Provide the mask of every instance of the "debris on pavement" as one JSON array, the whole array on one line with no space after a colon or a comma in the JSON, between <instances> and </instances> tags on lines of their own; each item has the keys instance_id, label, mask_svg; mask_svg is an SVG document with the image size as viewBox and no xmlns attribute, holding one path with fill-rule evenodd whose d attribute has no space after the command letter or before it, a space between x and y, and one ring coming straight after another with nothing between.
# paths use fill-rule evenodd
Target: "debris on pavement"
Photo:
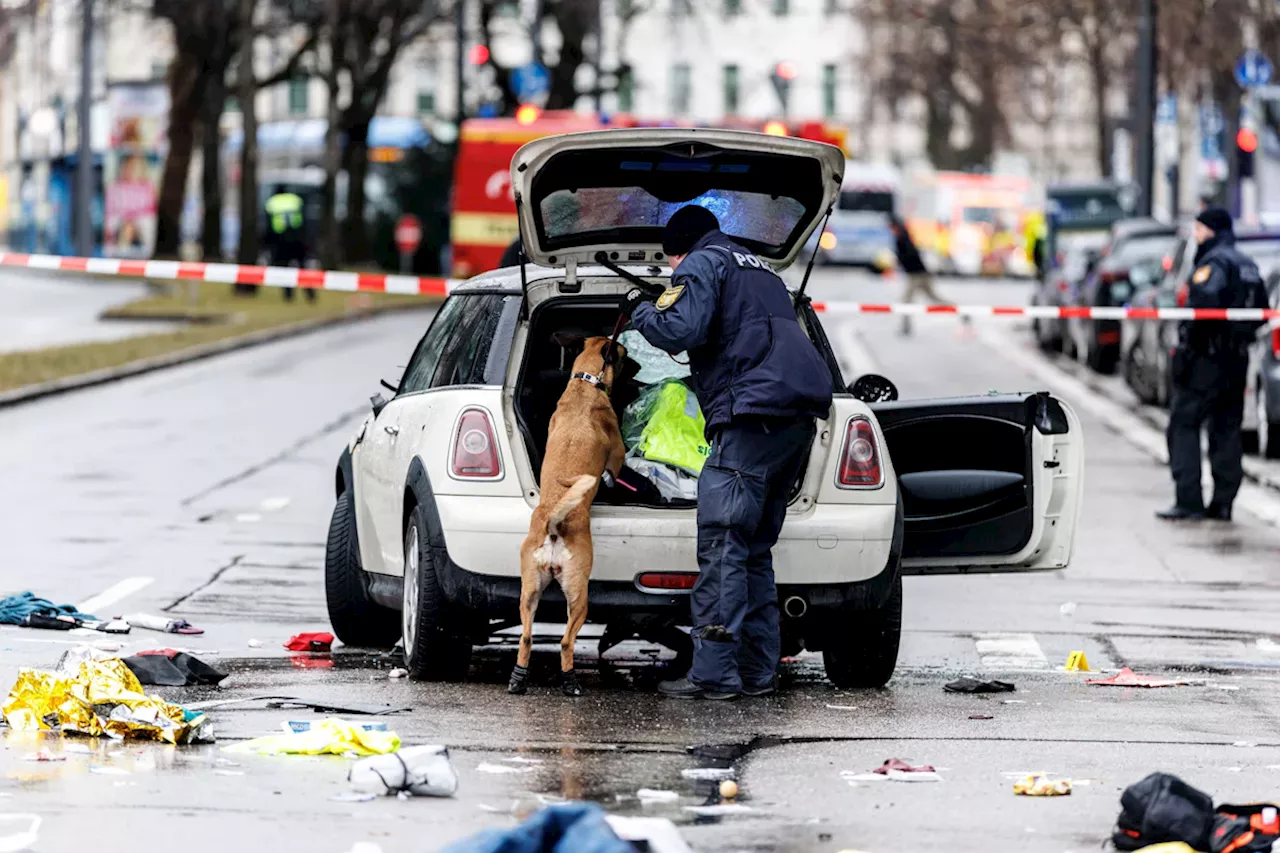
<instances>
[{"instance_id":1,"label":"debris on pavement","mask_svg":"<svg viewBox=\"0 0 1280 853\"><path fill-rule=\"evenodd\" d=\"M270 735L224 747L224 751L240 753L256 753L266 755L321 755L326 754L364 756L392 753L399 749L400 739L396 733L387 731L372 731L338 718L329 718L307 731L290 734Z\"/></svg>"},{"instance_id":2,"label":"debris on pavement","mask_svg":"<svg viewBox=\"0 0 1280 853\"><path fill-rule=\"evenodd\" d=\"M27 756L25 760L31 762L61 762L67 760L65 756L56 755L48 750L43 749Z\"/></svg>"},{"instance_id":3,"label":"debris on pavement","mask_svg":"<svg viewBox=\"0 0 1280 853\"><path fill-rule=\"evenodd\" d=\"M121 659L83 661L74 678L61 673L22 668L3 706L3 715L11 729L27 732L54 730L91 736L152 739L177 744L212 740L205 730L207 721L205 715L145 694L138 680Z\"/></svg>"},{"instance_id":4,"label":"debris on pavement","mask_svg":"<svg viewBox=\"0 0 1280 853\"><path fill-rule=\"evenodd\" d=\"M581 802L572 802L550 806L537 812L519 825L508 829L489 829L443 848L440 853L570 853L587 849L593 853L635 853L635 847L619 838L608 822L604 811L597 805Z\"/></svg>"},{"instance_id":5,"label":"debris on pavement","mask_svg":"<svg viewBox=\"0 0 1280 853\"><path fill-rule=\"evenodd\" d=\"M71 678L77 677L81 664L86 661L111 659L119 656L110 652L85 645L79 645L71 648L64 652L55 668L57 672Z\"/></svg>"},{"instance_id":6,"label":"debris on pavement","mask_svg":"<svg viewBox=\"0 0 1280 853\"><path fill-rule=\"evenodd\" d=\"M97 617L90 614L81 613L71 604L58 605L46 599L36 597L31 591L0 598L0 623L18 625L22 625L29 616L36 615L52 618L62 616L68 617L73 623L77 621L95 622L99 621Z\"/></svg>"},{"instance_id":7,"label":"debris on pavement","mask_svg":"<svg viewBox=\"0 0 1280 853\"><path fill-rule=\"evenodd\" d=\"M186 620L140 613L136 613L124 616L124 621L132 626L160 632L184 635L203 635L204 630L193 626Z\"/></svg>"},{"instance_id":8,"label":"debris on pavement","mask_svg":"<svg viewBox=\"0 0 1280 853\"><path fill-rule=\"evenodd\" d=\"M1135 674L1129 667L1123 667L1118 674L1109 678L1086 680L1085 684L1101 686L1110 686L1154 688L1191 685L1198 682L1184 679L1163 679Z\"/></svg>"},{"instance_id":9,"label":"debris on pavement","mask_svg":"<svg viewBox=\"0 0 1280 853\"><path fill-rule=\"evenodd\" d=\"M995 716L988 714L970 714L967 719L974 720L993 720Z\"/></svg>"},{"instance_id":10,"label":"debris on pavement","mask_svg":"<svg viewBox=\"0 0 1280 853\"><path fill-rule=\"evenodd\" d=\"M948 683L944 685L944 691L958 693L989 693L1012 692L1017 688L1013 683L998 680L984 681L968 677L964 677Z\"/></svg>"},{"instance_id":11,"label":"debris on pavement","mask_svg":"<svg viewBox=\"0 0 1280 853\"><path fill-rule=\"evenodd\" d=\"M678 802L680 796L676 791L644 788L637 790L636 795L642 804L649 803L671 803Z\"/></svg>"},{"instance_id":12,"label":"debris on pavement","mask_svg":"<svg viewBox=\"0 0 1280 853\"><path fill-rule=\"evenodd\" d=\"M1073 616L1077 608L1077 603L1069 601L1062 604L1059 609L1060 614L1065 617L1069 617Z\"/></svg>"},{"instance_id":13,"label":"debris on pavement","mask_svg":"<svg viewBox=\"0 0 1280 853\"><path fill-rule=\"evenodd\" d=\"M292 734L310 731L322 724L324 720L291 720L283 723L282 728L285 734ZM365 731L377 731L386 732L390 731L388 724L384 722L361 722L357 724Z\"/></svg>"},{"instance_id":14,"label":"debris on pavement","mask_svg":"<svg viewBox=\"0 0 1280 853\"><path fill-rule=\"evenodd\" d=\"M366 758L354 763L348 773L348 780L358 792L381 795L389 795L405 792L416 796L451 797L456 793L459 781L457 774L450 761L447 748L442 745L422 745L402 749L394 753Z\"/></svg>"},{"instance_id":15,"label":"debris on pavement","mask_svg":"<svg viewBox=\"0 0 1280 853\"><path fill-rule=\"evenodd\" d=\"M723 800L732 801L739 795L739 785L733 780L725 780L720 783L719 790L720 795Z\"/></svg>"},{"instance_id":16,"label":"debris on pavement","mask_svg":"<svg viewBox=\"0 0 1280 853\"><path fill-rule=\"evenodd\" d=\"M388 679L395 679L406 678L409 674L407 669L403 668L393 668L388 674Z\"/></svg>"},{"instance_id":17,"label":"debris on pavement","mask_svg":"<svg viewBox=\"0 0 1280 853\"><path fill-rule=\"evenodd\" d=\"M532 772L534 767L515 767L485 762L483 762L476 767L478 772L500 775L505 774L520 774Z\"/></svg>"},{"instance_id":18,"label":"debris on pavement","mask_svg":"<svg viewBox=\"0 0 1280 853\"><path fill-rule=\"evenodd\" d=\"M255 639L251 639L247 641L250 648L262 648L263 646L262 641Z\"/></svg>"},{"instance_id":19,"label":"debris on pavement","mask_svg":"<svg viewBox=\"0 0 1280 853\"><path fill-rule=\"evenodd\" d=\"M712 767L708 768L692 768L681 770L682 777L686 779L704 781L717 781L734 778L737 774L733 768L719 768Z\"/></svg>"},{"instance_id":20,"label":"debris on pavement","mask_svg":"<svg viewBox=\"0 0 1280 853\"><path fill-rule=\"evenodd\" d=\"M1037 797L1046 797L1070 795L1072 790L1072 784L1070 780L1064 779L1055 779L1045 774L1031 774L1013 783L1013 793L1017 795Z\"/></svg>"},{"instance_id":21,"label":"debris on pavement","mask_svg":"<svg viewBox=\"0 0 1280 853\"><path fill-rule=\"evenodd\" d=\"M826 704L825 708L833 710L850 711L857 710L857 706L834 704Z\"/></svg>"},{"instance_id":22,"label":"debris on pavement","mask_svg":"<svg viewBox=\"0 0 1280 853\"><path fill-rule=\"evenodd\" d=\"M1112 843L1121 850L1137 850L1156 843L1182 841L1196 850L1209 850L1214 818L1213 798L1169 773L1153 773L1124 790L1120 799L1121 811L1112 834Z\"/></svg>"},{"instance_id":23,"label":"debris on pavement","mask_svg":"<svg viewBox=\"0 0 1280 853\"><path fill-rule=\"evenodd\" d=\"M683 810L698 816L707 817L712 817L748 813L754 811L751 807L736 803L722 803L721 804L694 806L686 806Z\"/></svg>"},{"instance_id":24,"label":"debris on pavement","mask_svg":"<svg viewBox=\"0 0 1280 853\"><path fill-rule=\"evenodd\" d=\"M930 765L924 765L914 766L905 761L896 758L892 758L885 761L880 767L871 772L883 775L888 775L895 772L904 774L917 773L936 773L935 768Z\"/></svg>"},{"instance_id":25,"label":"debris on pavement","mask_svg":"<svg viewBox=\"0 0 1280 853\"><path fill-rule=\"evenodd\" d=\"M329 652L335 639L334 634L327 632L305 632L294 635L284 644L284 648L291 651L318 652Z\"/></svg>"},{"instance_id":26,"label":"debris on pavement","mask_svg":"<svg viewBox=\"0 0 1280 853\"><path fill-rule=\"evenodd\" d=\"M1064 667L1064 671L1071 672L1090 672L1091 670L1084 651L1071 651L1068 656L1066 663Z\"/></svg>"},{"instance_id":27,"label":"debris on pavement","mask_svg":"<svg viewBox=\"0 0 1280 853\"><path fill-rule=\"evenodd\" d=\"M929 765L914 766L902 760L894 758L885 761L883 765L868 773L857 773L853 771L841 771L841 778L849 783L893 781L910 782L939 782L943 779L933 766Z\"/></svg>"},{"instance_id":28,"label":"debris on pavement","mask_svg":"<svg viewBox=\"0 0 1280 853\"><path fill-rule=\"evenodd\" d=\"M378 716L411 711L413 708L388 704L336 702L327 700L316 700L296 697L282 696L269 699L267 705L272 708L307 708L318 713L347 714L370 716Z\"/></svg>"},{"instance_id":29,"label":"debris on pavement","mask_svg":"<svg viewBox=\"0 0 1280 853\"><path fill-rule=\"evenodd\" d=\"M369 802L378 798L377 794L354 791L355 792L340 792L328 798L330 801L341 802Z\"/></svg>"},{"instance_id":30,"label":"debris on pavement","mask_svg":"<svg viewBox=\"0 0 1280 853\"><path fill-rule=\"evenodd\" d=\"M192 655L170 649L144 651L122 660L143 685L176 686L217 685L228 676Z\"/></svg>"}]
</instances>

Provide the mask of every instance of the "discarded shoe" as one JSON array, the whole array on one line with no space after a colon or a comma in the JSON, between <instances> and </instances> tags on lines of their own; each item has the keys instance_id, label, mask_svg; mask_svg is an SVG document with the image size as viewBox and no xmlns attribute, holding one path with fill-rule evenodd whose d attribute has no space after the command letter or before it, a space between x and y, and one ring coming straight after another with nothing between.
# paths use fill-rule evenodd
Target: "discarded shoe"
<instances>
[{"instance_id":1,"label":"discarded shoe","mask_svg":"<svg viewBox=\"0 0 1280 853\"><path fill-rule=\"evenodd\" d=\"M1016 688L1013 683L995 680L989 681L983 681L973 678L965 677L943 685L946 692L965 693L987 693L1014 692Z\"/></svg>"},{"instance_id":2,"label":"discarded shoe","mask_svg":"<svg viewBox=\"0 0 1280 853\"><path fill-rule=\"evenodd\" d=\"M1158 519L1169 521L1201 520L1207 516L1204 510L1200 510L1188 509L1176 505L1157 511L1155 514Z\"/></svg>"},{"instance_id":3,"label":"discarded shoe","mask_svg":"<svg viewBox=\"0 0 1280 853\"><path fill-rule=\"evenodd\" d=\"M682 699L706 699L716 701L734 700L740 694L729 692L707 690L693 683L687 677L678 680L659 682L658 691L669 698Z\"/></svg>"}]
</instances>

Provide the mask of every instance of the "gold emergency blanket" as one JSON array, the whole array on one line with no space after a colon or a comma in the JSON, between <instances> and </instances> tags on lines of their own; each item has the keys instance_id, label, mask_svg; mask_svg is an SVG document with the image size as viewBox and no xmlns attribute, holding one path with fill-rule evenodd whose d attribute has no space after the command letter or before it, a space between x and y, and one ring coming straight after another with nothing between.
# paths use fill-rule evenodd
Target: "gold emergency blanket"
<instances>
[{"instance_id":1,"label":"gold emergency blanket","mask_svg":"<svg viewBox=\"0 0 1280 853\"><path fill-rule=\"evenodd\" d=\"M22 668L2 708L5 721L15 731L55 730L93 736L146 739L181 744L198 738L206 720L205 714L187 711L181 707L144 693L142 686L124 662L118 659L82 661L77 676L70 677L58 672Z\"/></svg>"}]
</instances>

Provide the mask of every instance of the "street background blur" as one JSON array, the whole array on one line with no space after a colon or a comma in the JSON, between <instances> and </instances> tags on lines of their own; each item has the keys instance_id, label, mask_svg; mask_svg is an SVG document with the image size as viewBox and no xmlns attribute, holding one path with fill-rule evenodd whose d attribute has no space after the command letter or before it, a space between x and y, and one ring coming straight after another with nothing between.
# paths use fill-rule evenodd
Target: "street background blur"
<instances>
[{"instance_id":1,"label":"street background blur","mask_svg":"<svg viewBox=\"0 0 1280 853\"><path fill-rule=\"evenodd\" d=\"M898 205L923 249L948 256L952 236L984 256L1024 249L1027 218L1046 211L1046 188L1069 181L1107 181L1133 190L1122 198L1128 211L1173 218L1212 198L1255 222L1280 224L1280 147L1269 58L1280 46L1280 8L1268 0L972 0L330 0L6 0L0 7L0 240L18 252L262 261L263 203L277 186L298 193L306 204L313 265L402 267L467 276L491 267L515 233L514 209L501 173L518 143L564 129L642 124L732 125L831 141L903 194ZM403 213L417 217L422 237L408 260L399 257L393 232ZM953 217L947 199L958 193L978 198ZM82 151L91 163L77 177Z\"/></svg>"}]
</instances>

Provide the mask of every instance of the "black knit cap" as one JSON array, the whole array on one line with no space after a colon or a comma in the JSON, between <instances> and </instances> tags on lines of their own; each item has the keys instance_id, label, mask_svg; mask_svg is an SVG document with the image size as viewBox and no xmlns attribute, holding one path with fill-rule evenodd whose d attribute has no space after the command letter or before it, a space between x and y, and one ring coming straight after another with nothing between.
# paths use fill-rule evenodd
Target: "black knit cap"
<instances>
[{"instance_id":1,"label":"black knit cap","mask_svg":"<svg viewBox=\"0 0 1280 853\"><path fill-rule=\"evenodd\" d=\"M1195 219L1216 233L1233 231L1233 224L1232 217L1228 211L1219 207L1212 207L1202 211Z\"/></svg>"},{"instance_id":2,"label":"black knit cap","mask_svg":"<svg viewBox=\"0 0 1280 853\"><path fill-rule=\"evenodd\" d=\"M663 250L669 256L687 254L696 242L703 236L712 231L719 230L720 224L714 213L703 207L696 205L686 205L675 212L668 221L663 232Z\"/></svg>"}]
</instances>

